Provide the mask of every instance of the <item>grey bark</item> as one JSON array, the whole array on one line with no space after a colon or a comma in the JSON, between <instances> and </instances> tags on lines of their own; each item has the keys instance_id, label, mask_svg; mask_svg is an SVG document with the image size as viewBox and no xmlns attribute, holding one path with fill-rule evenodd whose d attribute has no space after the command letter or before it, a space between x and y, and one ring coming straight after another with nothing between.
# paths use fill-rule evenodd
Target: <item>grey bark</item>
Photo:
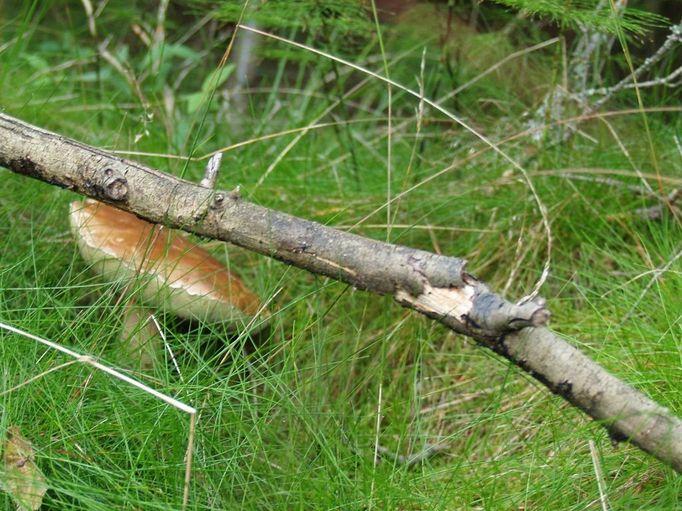
<instances>
[{"instance_id":1,"label":"grey bark","mask_svg":"<svg viewBox=\"0 0 682 511\"><path fill-rule=\"evenodd\" d=\"M0 165L18 173L53 184L114 205L148 220L211 238L230 242L318 274L322 274L374 293L391 295L402 305L416 310L475 340L518 365L554 392L602 423L615 440L627 440L682 472L682 421L669 411L612 375L545 327L550 315L542 303L512 304L491 291L487 286L466 272L464 260L376 241L304 220L244 201L237 192L214 191L30 125L0 113Z\"/></svg>"}]
</instances>

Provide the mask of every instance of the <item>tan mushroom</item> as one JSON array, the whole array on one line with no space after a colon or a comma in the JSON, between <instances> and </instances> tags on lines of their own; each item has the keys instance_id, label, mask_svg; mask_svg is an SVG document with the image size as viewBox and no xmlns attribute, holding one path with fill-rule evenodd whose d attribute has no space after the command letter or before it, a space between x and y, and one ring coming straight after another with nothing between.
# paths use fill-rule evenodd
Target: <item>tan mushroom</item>
<instances>
[{"instance_id":1,"label":"tan mushroom","mask_svg":"<svg viewBox=\"0 0 682 511\"><path fill-rule=\"evenodd\" d=\"M222 322L232 331L251 323L254 331L266 325L268 313L264 311L257 296L249 290L239 278L205 250L170 229L140 219L134 215L88 198L84 203L74 201L70 206L70 219L73 232L77 240L81 255L96 273L109 280L122 280L133 285L135 295L152 306L164 308L182 318Z\"/></svg>"}]
</instances>

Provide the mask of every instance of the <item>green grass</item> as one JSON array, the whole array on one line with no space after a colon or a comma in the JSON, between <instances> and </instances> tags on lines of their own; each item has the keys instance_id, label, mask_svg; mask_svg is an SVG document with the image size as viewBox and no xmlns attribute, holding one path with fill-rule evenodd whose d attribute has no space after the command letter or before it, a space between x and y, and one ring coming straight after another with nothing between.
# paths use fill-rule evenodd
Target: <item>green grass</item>
<instances>
[{"instance_id":1,"label":"green grass","mask_svg":"<svg viewBox=\"0 0 682 511\"><path fill-rule=\"evenodd\" d=\"M169 344L178 355L182 380L168 363L136 378L199 409L189 509L601 509L589 441L595 442L605 476L606 494L613 509L677 509L682 491L682 479L669 468L627 444L614 448L604 430L509 363L394 303L233 247L209 243L210 250L227 261L264 300L273 297L271 333L253 350L243 335L229 337L219 325L199 325L188 332L161 313ZM513 268L515 277L506 294L513 300L528 292L540 275L546 253L541 218L524 182L508 176L510 165L452 122L428 109L416 137L418 100L392 90L392 195L419 184L386 211L386 85L371 80L319 121L339 124L307 132L258 186L295 134L254 143L226 153L218 186L229 190L240 184L244 196L260 204L372 237L470 259L470 271L502 291ZM228 42L205 28L187 42L179 13L169 21L164 72L146 77L141 88L150 103L146 113L132 88L108 63L95 61L96 45L89 36L80 4L74 1L66 12L39 2L34 10L0 12L0 110L34 124L103 148L180 155L200 155L240 141L309 124L365 76L311 54L265 39L257 89L243 91L239 108L216 94L211 104L191 113L184 98L199 92ZM561 146L534 145L526 136L500 146L529 171L551 218L554 243L552 274L542 291L554 313L552 326L600 363L677 414L682 416L682 280L679 260L642 296L655 268L664 266L680 249L680 224L668 214L660 221L641 221L635 209L656 204L621 185L574 179L575 174L543 175L539 171L570 168L626 170L629 176L606 176L626 185L640 185L632 166L654 173L640 115L608 118L628 157L602 122L590 119L580 126L594 141L577 136ZM189 421L185 414L86 365L74 364L0 397L2 429L16 424L35 446L37 461L50 485L43 509L180 509ZM123 310L112 285L94 278L81 260L69 231L66 206L78 196L0 169L0 320L123 367L132 367L117 336ZM354 52L332 39L298 38L382 73L384 56L393 79L417 90L423 42L429 42L423 79L427 96L434 100L476 76L512 52L537 42L492 32L458 31L450 56L457 60L454 75L440 64L441 47L420 33L385 27L383 57L374 34L353 40ZM562 65L553 46L501 66L445 105L495 142L525 130L524 112L533 111ZM68 360L28 340L0 331L1 392ZM154 23L154 14L105 8L98 33L114 35L108 48L140 76L150 71L149 52L130 30L130 21ZM681 156L673 140L682 130L679 112L646 113L657 157L668 191L682 183ZM132 158L198 182L205 164L156 156ZM393 452L407 456L435 443L440 453L410 466L385 458L373 464L376 443ZM175 85L184 64L189 72L173 93L177 108L171 120L164 111L164 85ZM670 91L647 91L646 106L680 106ZM624 93L608 106L615 111L636 106L634 94ZM427 178L461 160L456 168L431 181ZM605 177L586 170L579 176Z\"/></svg>"}]
</instances>

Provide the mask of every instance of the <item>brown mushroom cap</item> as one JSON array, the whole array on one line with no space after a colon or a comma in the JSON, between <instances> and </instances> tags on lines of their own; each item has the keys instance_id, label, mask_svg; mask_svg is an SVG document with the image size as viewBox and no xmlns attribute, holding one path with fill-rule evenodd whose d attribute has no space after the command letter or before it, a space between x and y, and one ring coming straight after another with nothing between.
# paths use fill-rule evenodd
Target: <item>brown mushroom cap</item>
<instances>
[{"instance_id":1,"label":"brown mushroom cap","mask_svg":"<svg viewBox=\"0 0 682 511\"><path fill-rule=\"evenodd\" d=\"M88 198L84 203L74 202L70 204L70 222L82 256L95 272L109 280L123 279L134 283L142 299L153 305L164 307L182 318L225 322L234 327L246 324L258 314L261 307L258 297L248 289L239 278L205 250L169 229L140 219L134 215ZM261 320L265 320L268 315L266 311L260 311ZM266 321L257 321L263 326Z\"/></svg>"}]
</instances>

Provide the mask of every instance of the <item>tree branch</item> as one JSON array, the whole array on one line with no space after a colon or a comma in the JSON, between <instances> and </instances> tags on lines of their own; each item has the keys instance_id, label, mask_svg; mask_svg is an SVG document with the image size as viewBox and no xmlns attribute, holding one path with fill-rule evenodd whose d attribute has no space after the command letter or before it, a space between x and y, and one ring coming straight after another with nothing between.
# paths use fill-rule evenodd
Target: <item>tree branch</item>
<instances>
[{"instance_id":1,"label":"tree branch","mask_svg":"<svg viewBox=\"0 0 682 511\"><path fill-rule=\"evenodd\" d=\"M612 375L544 327L550 315L542 303L512 304L491 291L487 286L466 272L464 260L376 241L334 229L253 204L240 198L238 192L214 191L35 127L0 113L0 165L18 173L104 201L151 221L211 238L227 241L318 274L322 274L374 293L391 295L402 305L416 310L475 340L518 365L550 389L605 425L614 439L629 441L682 472L682 420Z\"/></svg>"}]
</instances>

